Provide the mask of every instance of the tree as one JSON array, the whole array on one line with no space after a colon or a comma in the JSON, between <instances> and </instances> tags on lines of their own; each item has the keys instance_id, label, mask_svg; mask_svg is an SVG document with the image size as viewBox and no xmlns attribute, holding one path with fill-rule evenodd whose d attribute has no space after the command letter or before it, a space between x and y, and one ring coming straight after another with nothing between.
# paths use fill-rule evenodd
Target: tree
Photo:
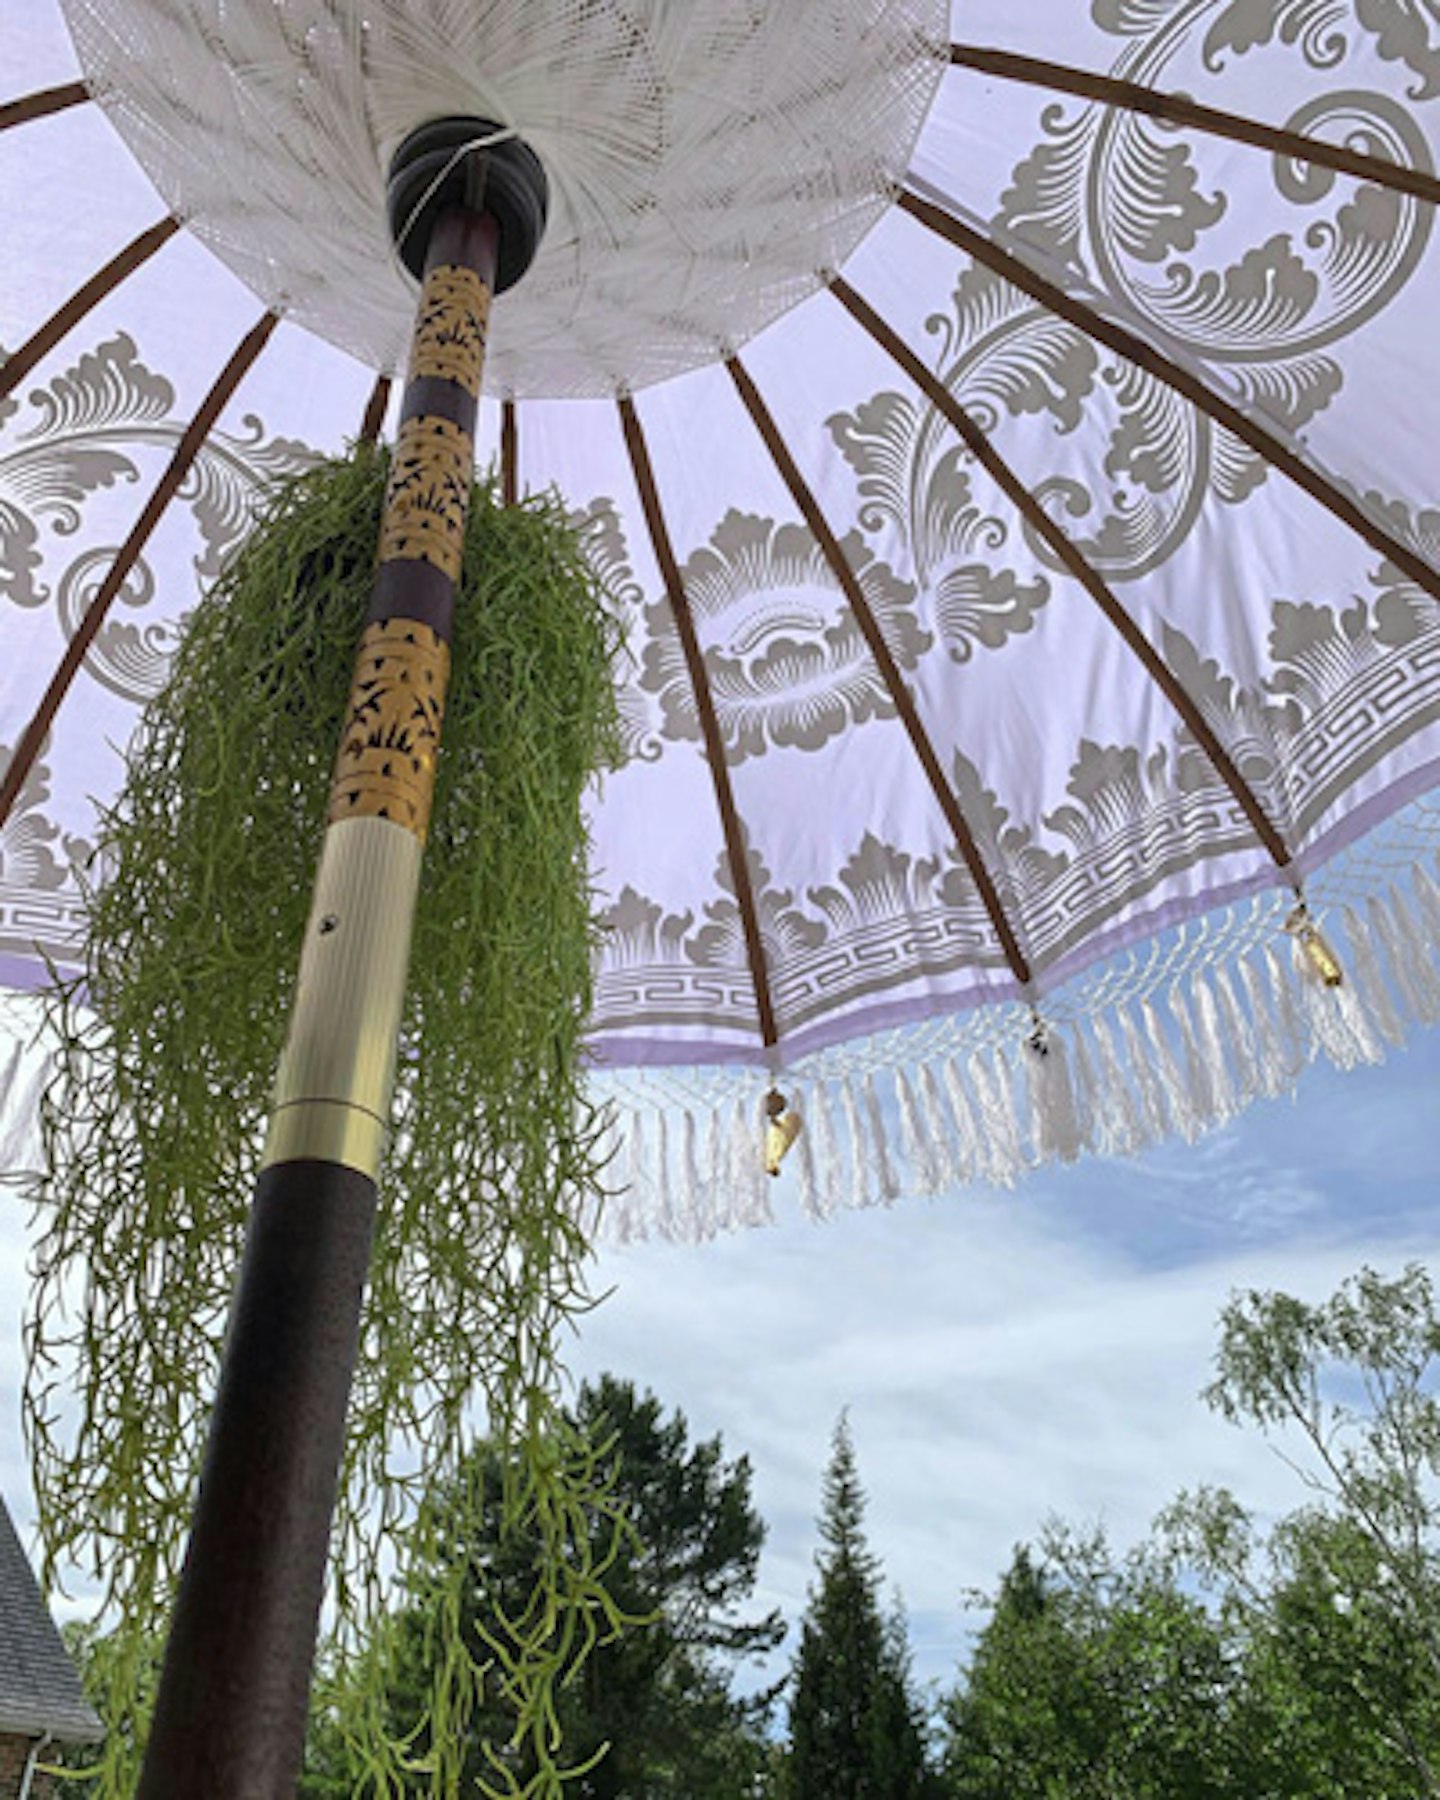
<instances>
[{"instance_id":1,"label":"tree","mask_svg":"<svg viewBox=\"0 0 1440 1800\"><path fill-rule=\"evenodd\" d=\"M1037 1556L1025 1545L1016 1549L965 1677L944 1708L946 1789L957 1800L1111 1800L1121 1796L1161 1800L1222 1800L1251 1791L1240 1777L1240 1743L1236 1737L1231 1674L1220 1629L1197 1600L1180 1589L1173 1572L1145 1549L1117 1561L1101 1532L1078 1536L1052 1525Z\"/></svg>"},{"instance_id":2,"label":"tree","mask_svg":"<svg viewBox=\"0 0 1440 1800\"><path fill-rule=\"evenodd\" d=\"M1161 1515L1150 1541L1118 1559L1100 1536L1049 1530L1038 1558L1022 1548L1003 1581L967 1672L945 1708L947 1784L955 1800L1201 1800L1244 1794L1248 1800L1440 1800L1440 1404L1434 1395L1440 1323L1429 1277L1416 1265L1391 1281L1365 1269L1317 1307L1280 1292L1237 1295L1222 1313L1216 1377L1205 1398L1227 1418L1283 1438L1310 1499L1263 1535L1241 1504L1221 1489L1183 1495Z\"/></svg>"},{"instance_id":3,"label":"tree","mask_svg":"<svg viewBox=\"0 0 1440 1800\"><path fill-rule=\"evenodd\" d=\"M633 1622L595 1646L560 1693L560 1718L567 1764L594 1763L572 1786L577 1800L732 1800L754 1791L768 1757L762 1726L773 1695L738 1699L729 1686L736 1662L774 1649L785 1631L778 1613L748 1621L735 1615L753 1588L766 1528L753 1507L748 1459L725 1461L718 1436L691 1446L683 1413L663 1417L659 1400L610 1375L580 1389L573 1422L595 1444L604 1444L630 1531L597 1548L597 1561L609 1560L603 1580L619 1617ZM453 1558L465 1558L464 1604L466 1636L482 1655L485 1630L498 1636L523 1599L530 1547L503 1531L496 1453L482 1446L466 1478L479 1478L490 1496L479 1533L459 1544L440 1534L436 1561L411 1575L405 1604L394 1620L385 1705L390 1736L402 1740L424 1714L422 1698L429 1688L434 1596L455 1591ZM344 1750L346 1697L343 1689L332 1701L330 1725L314 1733L300 1800L327 1800L352 1792L359 1770ZM503 1758L513 1722L496 1695L466 1723L465 1791L494 1768L483 1746ZM424 1740L415 1738L410 1755L420 1766L404 1791L429 1794ZM513 1770L522 1786L532 1772L522 1765Z\"/></svg>"},{"instance_id":4,"label":"tree","mask_svg":"<svg viewBox=\"0 0 1440 1800\"><path fill-rule=\"evenodd\" d=\"M1278 1763L1270 1782L1276 1794L1324 1792L1338 1796L1440 1795L1440 1401L1435 1394L1440 1327L1432 1281L1420 1264L1391 1280L1365 1268L1317 1306L1280 1292L1250 1292L1234 1297L1222 1315L1216 1379L1205 1392L1208 1403L1233 1423L1252 1425L1300 1448L1292 1463L1312 1498L1261 1540L1245 1510L1223 1490L1182 1496L1161 1521L1162 1529L1208 1580L1246 1647L1253 1699L1267 1711Z\"/></svg>"},{"instance_id":5,"label":"tree","mask_svg":"<svg viewBox=\"0 0 1440 1800\"><path fill-rule=\"evenodd\" d=\"M909 1689L903 1622L883 1618L879 1601L879 1566L867 1548L863 1532L864 1499L847 1421L842 1415L834 1433L832 1455L824 1481L820 1531L824 1546L817 1558L819 1585L811 1591L795 1665L790 1714L791 1745L787 1763L787 1792L792 1800L921 1800L929 1790L923 1733Z\"/></svg>"}]
</instances>

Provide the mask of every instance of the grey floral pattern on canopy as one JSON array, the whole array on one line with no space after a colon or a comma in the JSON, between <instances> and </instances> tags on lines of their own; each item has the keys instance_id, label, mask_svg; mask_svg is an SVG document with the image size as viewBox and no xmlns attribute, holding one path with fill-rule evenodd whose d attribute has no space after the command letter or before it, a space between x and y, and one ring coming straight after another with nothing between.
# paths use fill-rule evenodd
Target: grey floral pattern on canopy
<instances>
[{"instance_id":1,"label":"grey floral pattern on canopy","mask_svg":"<svg viewBox=\"0 0 1440 1800\"><path fill-rule=\"evenodd\" d=\"M136 452L141 447L175 448L186 427L174 415L174 390L165 377L142 361L132 338L122 332L90 349L27 394L24 408L13 398L0 402L0 428L15 425L0 451L0 597L26 609L53 605L67 639L77 630L91 590L114 557L116 546L83 539L86 501L100 490L139 481ZM300 442L267 435L260 419L245 419L240 435L216 430L201 447L185 499L201 538L193 569L200 583L213 578L245 532L255 489L266 481L307 466L316 453ZM87 672L125 699L142 704L161 684L183 616L141 625L123 618L104 624L87 656ZM38 548L45 525L63 540L82 539L52 585L35 579L47 562ZM143 556L137 562L122 598L127 612L154 610L155 574Z\"/></svg>"},{"instance_id":2,"label":"grey floral pattern on canopy","mask_svg":"<svg viewBox=\"0 0 1440 1800\"><path fill-rule=\"evenodd\" d=\"M841 272L985 433L1177 680L1286 848L1279 868L1215 764L1053 548L1015 508L913 381L845 318L812 270L744 346L744 359L851 570L1035 980L1022 987L846 592L719 366L575 383L548 400L523 288L494 315L496 367L516 344L519 487L563 491L629 628L622 706L628 758L594 796L595 879L606 923L592 1038L631 1185L614 1227L702 1232L765 1213L768 1190L753 1153L760 1097L776 1073L811 1122L794 1160L813 1209L961 1179L1007 1180L1033 1161L1189 1132L1290 1081L1308 1056L1367 1061L1440 1012L1433 786L1440 755L1440 610L1434 592L1163 378L890 207L855 237ZM1440 383L1433 203L1410 192L1088 99L955 68L906 92L929 97L904 184L1146 344L1277 438L1379 532L1432 570L1440 565L1440 510L1425 412ZM170 447L252 296L189 240L163 251L0 407L0 598L27 632L0 689L0 739L13 743L135 506L124 497ZM21 987L66 953L94 824L137 703L155 687L185 610L241 531L256 484L355 432L372 374L287 324L198 458L177 510L133 572L5 829L0 877L0 971ZM1432 177L1440 93L1440 21L1403 0L1095 0L1088 6L967 1L953 28L974 43L1181 94ZM737 881L711 778L696 687L613 403L634 388L738 816L746 880ZM1339 995L1317 994L1295 973L1283 925L1298 881L1340 948L1349 979ZM112 142L114 234L154 216L154 197ZM185 331L150 322L169 259L186 259ZM18 240L44 216L16 173L0 154ZM37 27L30 86L71 77ZM7 295L0 331L18 343L36 310ZM755 938L778 1036L760 1030ZM486 402L481 455L498 451L500 406ZM80 244L66 278L80 279L102 251Z\"/></svg>"}]
</instances>

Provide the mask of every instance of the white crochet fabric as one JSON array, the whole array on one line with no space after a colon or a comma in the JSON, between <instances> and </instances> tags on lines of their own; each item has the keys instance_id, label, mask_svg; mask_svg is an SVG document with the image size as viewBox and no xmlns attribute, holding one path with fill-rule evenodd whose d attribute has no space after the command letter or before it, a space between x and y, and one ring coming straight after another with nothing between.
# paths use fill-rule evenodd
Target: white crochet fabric
<instances>
[{"instance_id":1,"label":"white crochet fabric","mask_svg":"<svg viewBox=\"0 0 1440 1800\"><path fill-rule=\"evenodd\" d=\"M519 396L613 395L715 360L812 292L879 218L904 170L944 68L948 7L931 0L484 0L62 0L79 57L91 89L170 206L260 298L379 370L403 366L414 288L392 252L385 220L385 177L391 152L410 130L435 116L475 114L518 132L542 158L551 184L551 223L537 263L497 316L486 388Z\"/></svg>"}]
</instances>

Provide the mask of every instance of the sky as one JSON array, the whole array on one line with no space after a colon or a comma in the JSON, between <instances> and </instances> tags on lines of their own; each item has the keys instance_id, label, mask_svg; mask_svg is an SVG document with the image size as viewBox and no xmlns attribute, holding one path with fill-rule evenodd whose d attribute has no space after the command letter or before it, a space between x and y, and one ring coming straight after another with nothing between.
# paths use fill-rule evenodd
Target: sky
<instances>
[{"instance_id":1,"label":"sky","mask_svg":"<svg viewBox=\"0 0 1440 1800\"><path fill-rule=\"evenodd\" d=\"M923 1684L952 1684L982 1616L963 1607L965 1590L993 1588L1017 1541L1033 1540L1047 1516L1105 1525L1118 1545L1132 1543L1181 1486L1223 1482L1263 1517L1299 1503L1299 1482L1268 1443L1210 1416L1197 1396L1210 1376L1217 1313L1236 1287L1280 1288L1319 1299L1365 1262L1390 1272L1435 1252L1440 1031L1428 1031L1380 1068L1307 1070L1296 1099L1259 1104L1207 1138L1124 1161L1094 1159L1033 1175L1009 1194L969 1190L811 1222L787 1202L783 1177L776 1224L690 1246L657 1242L603 1252L595 1284L614 1291L587 1320L570 1361L575 1378L611 1370L685 1412L693 1439L720 1434L729 1457L748 1456L768 1537L752 1612L780 1607L792 1628L769 1673L787 1666L812 1576L821 1480L837 1415L848 1409L868 1504L868 1542L908 1612L916 1678ZM0 1196L0 1487L25 1540L33 1546L33 1505L18 1423L26 1223L19 1205Z\"/></svg>"}]
</instances>

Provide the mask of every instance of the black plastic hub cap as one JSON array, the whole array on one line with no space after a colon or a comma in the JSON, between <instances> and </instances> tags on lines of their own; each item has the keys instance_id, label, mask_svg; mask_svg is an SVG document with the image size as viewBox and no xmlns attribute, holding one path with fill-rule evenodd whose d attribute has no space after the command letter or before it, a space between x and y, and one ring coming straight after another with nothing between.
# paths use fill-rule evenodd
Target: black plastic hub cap
<instances>
[{"instance_id":1,"label":"black plastic hub cap","mask_svg":"<svg viewBox=\"0 0 1440 1800\"><path fill-rule=\"evenodd\" d=\"M548 210L548 181L538 157L522 140L511 138L457 155L467 145L496 136L505 128L470 115L432 120L409 134L392 157L387 194L387 209L391 233L403 263L418 280L422 276L427 246L436 217L446 209L460 204L492 217L500 229L495 292L504 292L524 275L534 258L544 232Z\"/></svg>"}]
</instances>

